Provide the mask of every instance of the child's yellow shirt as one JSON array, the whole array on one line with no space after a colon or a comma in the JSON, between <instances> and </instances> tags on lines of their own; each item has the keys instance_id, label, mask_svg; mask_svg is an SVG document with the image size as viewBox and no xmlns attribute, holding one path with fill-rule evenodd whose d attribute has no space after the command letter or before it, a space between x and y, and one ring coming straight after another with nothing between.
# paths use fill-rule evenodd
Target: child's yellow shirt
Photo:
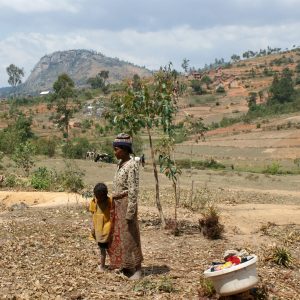
<instances>
[{"instance_id":1,"label":"child's yellow shirt","mask_svg":"<svg viewBox=\"0 0 300 300\"><path fill-rule=\"evenodd\" d=\"M111 228L110 213L112 201L110 197L108 197L107 202L108 200L108 205L104 207L98 205L95 198L91 200L89 210L92 214L92 219L93 225L95 232L95 236L96 242L100 243L104 243L108 242L110 232Z\"/></svg>"}]
</instances>

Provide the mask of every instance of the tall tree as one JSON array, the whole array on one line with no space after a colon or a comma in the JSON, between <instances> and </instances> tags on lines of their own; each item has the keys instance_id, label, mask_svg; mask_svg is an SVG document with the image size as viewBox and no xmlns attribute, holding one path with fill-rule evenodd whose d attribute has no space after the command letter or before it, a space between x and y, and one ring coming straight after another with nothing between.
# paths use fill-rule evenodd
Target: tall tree
<instances>
[{"instance_id":1,"label":"tall tree","mask_svg":"<svg viewBox=\"0 0 300 300\"><path fill-rule=\"evenodd\" d=\"M69 123L71 119L75 112L79 111L81 105L78 99L75 97L74 84L73 80L65 73L60 75L53 85L54 93L50 104L48 107L50 110L54 104L56 113L53 117L54 123L58 124L58 126L62 131L64 136L68 139L69 135Z\"/></svg>"},{"instance_id":2,"label":"tall tree","mask_svg":"<svg viewBox=\"0 0 300 300\"><path fill-rule=\"evenodd\" d=\"M189 65L189 60L186 58L184 58L182 63L181 66L187 75L188 71Z\"/></svg>"},{"instance_id":3,"label":"tall tree","mask_svg":"<svg viewBox=\"0 0 300 300\"><path fill-rule=\"evenodd\" d=\"M118 94L112 95L110 111L107 113L106 117L115 128L120 131L126 131L131 134L135 134L145 127L148 135L154 176L156 184L156 203L160 216L163 228L165 225L165 219L163 213L159 195L159 182L152 135L155 128L158 128L167 134L171 129L173 119L177 110L176 99L177 101L176 89L177 85L176 74L178 74L172 70L171 65L161 68L159 72L155 74L154 82L141 84L139 90L134 90L131 84L123 95Z\"/></svg>"},{"instance_id":4,"label":"tall tree","mask_svg":"<svg viewBox=\"0 0 300 300\"><path fill-rule=\"evenodd\" d=\"M285 68L282 72L281 76L279 78L277 74L274 76L272 84L270 88L271 98L267 101L282 103L289 102L293 100L292 96L293 96L295 92L294 87L291 70L287 68Z\"/></svg>"},{"instance_id":5,"label":"tall tree","mask_svg":"<svg viewBox=\"0 0 300 300\"><path fill-rule=\"evenodd\" d=\"M102 70L102 71L98 73L95 77L92 77L87 80L87 83L90 84L93 89L100 88L105 93L107 93L109 88L109 83L108 85L107 80L109 77L109 71L107 70Z\"/></svg>"},{"instance_id":6,"label":"tall tree","mask_svg":"<svg viewBox=\"0 0 300 300\"><path fill-rule=\"evenodd\" d=\"M24 72L23 68L20 68L14 65L15 64L10 64L6 69L8 76L9 76L8 83L13 87L14 91L18 84L19 85L22 81L22 77L24 77Z\"/></svg>"}]
</instances>

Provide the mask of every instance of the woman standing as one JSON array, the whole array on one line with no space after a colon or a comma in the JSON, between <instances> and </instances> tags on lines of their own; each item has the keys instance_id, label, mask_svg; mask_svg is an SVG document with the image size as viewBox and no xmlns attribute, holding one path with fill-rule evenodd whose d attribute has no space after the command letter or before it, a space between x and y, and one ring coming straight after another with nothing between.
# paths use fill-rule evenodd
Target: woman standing
<instances>
[{"instance_id":1,"label":"woman standing","mask_svg":"<svg viewBox=\"0 0 300 300\"><path fill-rule=\"evenodd\" d=\"M137 279L141 278L141 263L143 259L141 247L139 227L137 217L137 201L139 185L139 167L134 158L130 158L130 154L132 153L132 141L129 135L122 133L117 136L113 143L115 155L119 162L115 176L113 186L113 195L112 224L111 241L109 249L111 265L115 268L119 268L123 273L128 275L132 279Z\"/></svg>"}]
</instances>

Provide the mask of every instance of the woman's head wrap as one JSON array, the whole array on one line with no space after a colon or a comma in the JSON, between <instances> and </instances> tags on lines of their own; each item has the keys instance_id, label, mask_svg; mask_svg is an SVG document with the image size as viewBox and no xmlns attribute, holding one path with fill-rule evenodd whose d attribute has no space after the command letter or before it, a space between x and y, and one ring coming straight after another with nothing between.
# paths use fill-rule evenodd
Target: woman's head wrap
<instances>
[{"instance_id":1,"label":"woman's head wrap","mask_svg":"<svg viewBox=\"0 0 300 300\"><path fill-rule=\"evenodd\" d=\"M129 149L131 154L132 152L132 141L131 136L125 133L121 133L119 134L118 134L113 143L113 147L125 147Z\"/></svg>"}]
</instances>

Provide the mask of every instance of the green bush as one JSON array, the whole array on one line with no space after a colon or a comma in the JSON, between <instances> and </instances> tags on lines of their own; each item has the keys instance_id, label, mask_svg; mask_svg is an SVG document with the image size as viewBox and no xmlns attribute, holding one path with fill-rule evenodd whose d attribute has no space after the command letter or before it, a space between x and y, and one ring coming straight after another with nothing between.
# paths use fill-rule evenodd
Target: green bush
<instances>
[{"instance_id":1,"label":"green bush","mask_svg":"<svg viewBox=\"0 0 300 300\"><path fill-rule=\"evenodd\" d=\"M263 171L263 173L268 174L274 175L278 174L282 174L282 171L280 170L281 166L279 163L273 162L272 165L268 165Z\"/></svg>"},{"instance_id":2,"label":"green bush","mask_svg":"<svg viewBox=\"0 0 300 300\"><path fill-rule=\"evenodd\" d=\"M84 184L83 180L84 172L79 169L75 164L67 163L66 162L66 167L64 171L60 174L59 173L58 182L60 183L64 190L66 190L70 192L78 192L84 188Z\"/></svg>"},{"instance_id":3,"label":"green bush","mask_svg":"<svg viewBox=\"0 0 300 300\"><path fill-rule=\"evenodd\" d=\"M4 184L7 188L8 187L12 188L18 185L18 181L16 175L12 174L8 175L7 177L5 177Z\"/></svg>"},{"instance_id":4,"label":"green bush","mask_svg":"<svg viewBox=\"0 0 300 300\"><path fill-rule=\"evenodd\" d=\"M184 168L188 169L192 167L193 167L196 169L224 169L227 167L221 163L218 162L212 158L211 159L195 161L195 160L184 159L180 160L176 160L176 165L180 168Z\"/></svg>"},{"instance_id":5,"label":"green bush","mask_svg":"<svg viewBox=\"0 0 300 300\"><path fill-rule=\"evenodd\" d=\"M41 190L50 190L50 188L54 180L53 172L52 172L45 167L39 167L38 169L33 172L31 179L31 186L36 189Z\"/></svg>"},{"instance_id":6,"label":"green bush","mask_svg":"<svg viewBox=\"0 0 300 300\"><path fill-rule=\"evenodd\" d=\"M62 149L63 157L73 159L81 159L85 158L86 154L86 152L91 150L92 148L91 144L89 142L86 138L76 138L70 141L69 141L63 145Z\"/></svg>"},{"instance_id":7,"label":"green bush","mask_svg":"<svg viewBox=\"0 0 300 300\"><path fill-rule=\"evenodd\" d=\"M33 145L34 145L36 150L36 154L43 155L45 155L49 157L54 157L55 153L56 153L56 149L58 142L59 141L55 138L39 138L33 141Z\"/></svg>"}]
</instances>

